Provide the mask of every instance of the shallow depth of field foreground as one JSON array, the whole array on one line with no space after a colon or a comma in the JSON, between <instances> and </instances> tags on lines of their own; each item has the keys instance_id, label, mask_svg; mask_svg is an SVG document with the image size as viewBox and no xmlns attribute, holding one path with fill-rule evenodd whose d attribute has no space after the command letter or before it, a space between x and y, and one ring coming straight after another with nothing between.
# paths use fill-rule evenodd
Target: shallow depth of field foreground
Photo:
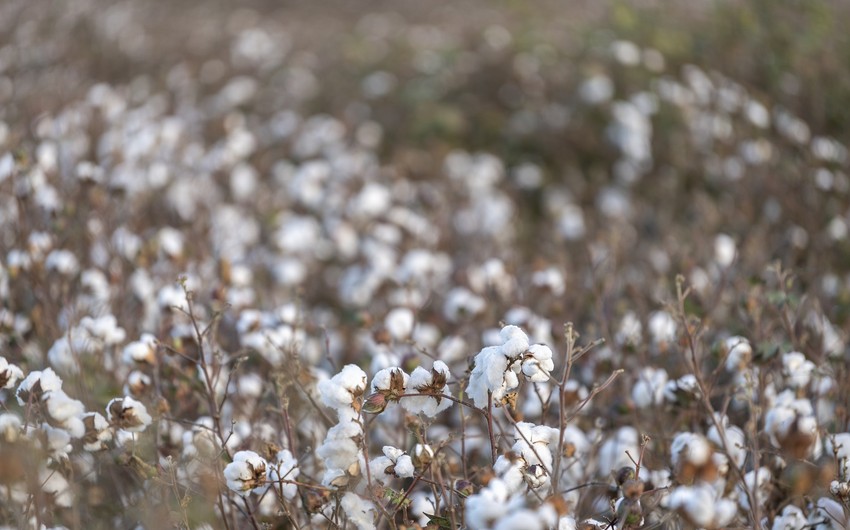
<instances>
[{"instance_id":1,"label":"shallow depth of field foreground","mask_svg":"<svg viewBox=\"0 0 850 530\"><path fill-rule=\"evenodd\" d=\"M850 72L849 6L837 1L668 2L354 1L308 1L0 0L0 529L413 529L524 530L729 528L846 530L850 528Z\"/></svg>"}]
</instances>

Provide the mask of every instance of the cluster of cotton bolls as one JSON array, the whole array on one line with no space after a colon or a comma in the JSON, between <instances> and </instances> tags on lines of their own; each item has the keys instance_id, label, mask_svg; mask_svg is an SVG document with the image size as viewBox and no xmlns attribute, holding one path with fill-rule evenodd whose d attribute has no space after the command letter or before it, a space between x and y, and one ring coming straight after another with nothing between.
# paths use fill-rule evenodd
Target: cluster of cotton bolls
<instances>
[{"instance_id":1,"label":"cluster of cotton bolls","mask_svg":"<svg viewBox=\"0 0 850 530\"><path fill-rule=\"evenodd\" d=\"M0 523L20 527L234 528L287 527L534 529L633 528L683 521L695 527L845 528L850 497L850 429L846 388L848 272L844 260L850 215L842 201L850 190L847 148L783 107L723 75L691 64L675 70L659 51L620 39L579 53L492 22L469 35L383 13L366 14L344 35L346 68L284 26L247 8L228 14L221 27L200 21L185 30L189 55L163 61L161 74L144 70L124 81L90 83L34 116L0 107ZM74 2L58 26L71 29L90 17L95 34L134 62L159 59L134 6L120 4L96 13L99 0ZM26 54L0 46L0 103L9 84L24 92L10 65L49 62L62 48L30 42L35 24L14 31ZM775 258L796 264L803 282L764 266ZM335 76L358 70L353 91ZM500 131L494 143L483 123Z\"/></svg>"}]
</instances>

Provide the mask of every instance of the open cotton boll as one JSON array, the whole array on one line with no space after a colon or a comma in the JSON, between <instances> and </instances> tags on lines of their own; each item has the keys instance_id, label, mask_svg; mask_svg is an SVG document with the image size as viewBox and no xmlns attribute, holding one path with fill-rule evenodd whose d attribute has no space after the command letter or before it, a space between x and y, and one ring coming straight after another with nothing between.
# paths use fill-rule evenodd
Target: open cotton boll
<instances>
[{"instance_id":1,"label":"open cotton boll","mask_svg":"<svg viewBox=\"0 0 850 530\"><path fill-rule=\"evenodd\" d=\"M744 337L738 336L734 336L726 339L724 345L727 351L725 365L726 370L733 372L737 371L748 366L752 357L753 351L749 340Z\"/></svg>"},{"instance_id":2,"label":"open cotton boll","mask_svg":"<svg viewBox=\"0 0 850 530\"><path fill-rule=\"evenodd\" d=\"M268 478L270 482L276 490L281 491L284 497L288 500L293 499L297 493L297 485L293 483L288 483L285 481L292 481L296 480L300 473L298 466L298 461L289 450L281 450L276 454L274 463L269 466Z\"/></svg>"},{"instance_id":3,"label":"open cotton boll","mask_svg":"<svg viewBox=\"0 0 850 530\"><path fill-rule=\"evenodd\" d=\"M522 362L522 372L529 382L543 382L548 380L550 372L554 369L553 353L548 346L541 344L535 344L528 347Z\"/></svg>"},{"instance_id":4,"label":"open cotton boll","mask_svg":"<svg viewBox=\"0 0 850 530\"><path fill-rule=\"evenodd\" d=\"M688 432L681 432L676 435L671 444L671 458L673 466L677 468L685 464L689 464L698 467L702 466L708 463L713 453L711 445L707 439L701 435Z\"/></svg>"},{"instance_id":5,"label":"open cotton boll","mask_svg":"<svg viewBox=\"0 0 850 530\"><path fill-rule=\"evenodd\" d=\"M826 448L826 454L835 456L838 460L841 468L838 474L845 480L850 480L850 433L840 433L826 436L825 444Z\"/></svg>"},{"instance_id":6,"label":"open cotton boll","mask_svg":"<svg viewBox=\"0 0 850 530\"><path fill-rule=\"evenodd\" d=\"M45 467L39 470L38 477L42 491L50 495L57 506L64 508L69 508L73 505L74 499L73 492L69 483L59 471L50 469Z\"/></svg>"},{"instance_id":7,"label":"open cotton boll","mask_svg":"<svg viewBox=\"0 0 850 530\"><path fill-rule=\"evenodd\" d=\"M807 527L807 520L802 510L798 507L792 504L789 504L784 507L780 515L775 518L771 527L771 530L798 530Z\"/></svg>"},{"instance_id":8,"label":"open cotton boll","mask_svg":"<svg viewBox=\"0 0 850 530\"><path fill-rule=\"evenodd\" d=\"M744 476L744 481L747 491L743 489L742 485L737 485L738 499L738 503L745 512L750 510L750 502L747 490L751 493L757 490L757 497L760 503L769 498L772 487L772 474L769 468L760 467L757 474L755 470L747 472Z\"/></svg>"},{"instance_id":9,"label":"open cotton boll","mask_svg":"<svg viewBox=\"0 0 850 530\"><path fill-rule=\"evenodd\" d=\"M34 402L40 399L44 393L62 389L62 381L50 367L42 371L34 371L29 373L25 379L21 382L16 391L16 395L19 405L24 406L31 400Z\"/></svg>"},{"instance_id":10,"label":"open cotton boll","mask_svg":"<svg viewBox=\"0 0 850 530\"><path fill-rule=\"evenodd\" d=\"M340 503L348 518L348 521L352 524L359 530L375 530L376 526L374 522L376 509L373 503L364 499L352 492L347 492L342 498Z\"/></svg>"},{"instance_id":11,"label":"open cotton boll","mask_svg":"<svg viewBox=\"0 0 850 530\"><path fill-rule=\"evenodd\" d=\"M323 404L337 410L353 407L359 411L359 399L364 393L367 383L367 374L355 364L349 364L329 380L320 381L317 386Z\"/></svg>"},{"instance_id":12,"label":"open cotton boll","mask_svg":"<svg viewBox=\"0 0 850 530\"><path fill-rule=\"evenodd\" d=\"M55 390L44 395L43 400L48 418L52 424L65 430L74 438L80 438L84 435L85 431L81 418L85 411L84 405L81 401L69 398L62 390Z\"/></svg>"},{"instance_id":13,"label":"open cotton boll","mask_svg":"<svg viewBox=\"0 0 850 530\"><path fill-rule=\"evenodd\" d=\"M401 404L405 409L414 414L423 414L429 417L433 417L451 406L452 401L441 396L449 396L450 392L447 384L450 374L448 366L443 361L435 361L430 371L418 366L411 375L407 383L408 392L415 392L428 395L407 397L401 400Z\"/></svg>"},{"instance_id":14,"label":"open cotton boll","mask_svg":"<svg viewBox=\"0 0 850 530\"><path fill-rule=\"evenodd\" d=\"M85 433L83 437L83 446L84 450L92 452L101 450L107 447L106 443L112 440L113 435L108 422L104 416L97 412L90 412L83 415L81 419L85 427Z\"/></svg>"},{"instance_id":15,"label":"open cotton boll","mask_svg":"<svg viewBox=\"0 0 850 530\"><path fill-rule=\"evenodd\" d=\"M737 247L734 239L730 236L726 234L719 234L715 237L714 244L714 259L717 264L724 268L729 267L734 261L737 254Z\"/></svg>"},{"instance_id":16,"label":"open cotton boll","mask_svg":"<svg viewBox=\"0 0 850 530\"><path fill-rule=\"evenodd\" d=\"M144 405L129 396L122 398L114 398L106 405L107 417L111 423L129 432L141 432L145 430L147 426L151 424L152 418L148 413Z\"/></svg>"},{"instance_id":17,"label":"open cotton boll","mask_svg":"<svg viewBox=\"0 0 850 530\"><path fill-rule=\"evenodd\" d=\"M411 457L400 449L390 446L384 446L382 450L384 455L372 459L369 464L369 468L372 478L384 483L395 477L406 478L412 477L414 473L414 466Z\"/></svg>"},{"instance_id":18,"label":"open cotton boll","mask_svg":"<svg viewBox=\"0 0 850 530\"><path fill-rule=\"evenodd\" d=\"M799 352L791 352L782 355L783 372L789 385L793 388L803 388L807 386L811 379L811 375L815 368L815 364L806 359L805 355Z\"/></svg>"},{"instance_id":19,"label":"open cotton boll","mask_svg":"<svg viewBox=\"0 0 850 530\"><path fill-rule=\"evenodd\" d=\"M128 364L139 363L153 364L155 362L156 344L156 339L151 333L143 333L138 341L134 341L128 344L123 348L122 355L123 361Z\"/></svg>"},{"instance_id":20,"label":"open cotton boll","mask_svg":"<svg viewBox=\"0 0 850 530\"><path fill-rule=\"evenodd\" d=\"M632 388L632 399L638 408L646 408L662 404L664 400L664 392L665 386L668 380L668 373L662 368L646 367L641 370L639 377Z\"/></svg>"},{"instance_id":21,"label":"open cotton boll","mask_svg":"<svg viewBox=\"0 0 850 530\"><path fill-rule=\"evenodd\" d=\"M253 451L239 451L233 455L233 461L226 466L224 470L224 476L226 480L227 487L233 491L243 496L253 493L261 494L267 489L268 485L266 479L268 464L266 460Z\"/></svg>"},{"instance_id":22,"label":"open cotton boll","mask_svg":"<svg viewBox=\"0 0 850 530\"><path fill-rule=\"evenodd\" d=\"M695 486L680 486L673 490L667 500L669 508L677 511L689 522L699 527L710 529L725 527L733 520L737 513L737 507L733 501L717 497L715 492L711 486L706 484Z\"/></svg>"},{"instance_id":23,"label":"open cotton boll","mask_svg":"<svg viewBox=\"0 0 850 530\"><path fill-rule=\"evenodd\" d=\"M655 311L650 316L648 323L649 334L653 343L657 345L674 342L676 338L677 324L674 318L667 311Z\"/></svg>"},{"instance_id":24,"label":"open cotton boll","mask_svg":"<svg viewBox=\"0 0 850 530\"><path fill-rule=\"evenodd\" d=\"M390 311L385 318L384 323L387 330L395 340L400 341L410 338L414 328L415 318L413 313L410 309L401 307L402 308L396 308Z\"/></svg>"},{"instance_id":25,"label":"open cotton boll","mask_svg":"<svg viewBox=\"0 0 850 530\"><path fill-rule=\"evenodd\" d=\"M0 356L0 389L8 389L14 387L18 380L23 379L23 372L18 366L9 363L5 357Z\"/></svg>"}]
</instances>

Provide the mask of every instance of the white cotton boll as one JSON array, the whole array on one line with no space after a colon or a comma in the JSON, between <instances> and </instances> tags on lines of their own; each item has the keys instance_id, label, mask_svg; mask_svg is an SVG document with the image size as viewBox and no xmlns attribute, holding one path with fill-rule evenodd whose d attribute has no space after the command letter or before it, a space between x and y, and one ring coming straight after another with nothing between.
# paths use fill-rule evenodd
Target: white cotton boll
<instances>
[{"instance_id":1,"label":"white cotton boll","mask_svg":"<svg viewBox=\"0 0 850 530\"><path fill-rule=\"evenodd\" d=\"M56 249L49 253L45 261L45 266L47 270L56 272L64 276L74 276L79 270L79 263L76 257L71 251L63 249Z\"/></svg>"},{"instance_id":2,"label":"white cotton boll","mask_svg":"<svg viewBox=\"0 0 850 530\"><path fill-rule=\"evenodd\" d=\"M45 450L56 456L66 455L72 451L71 441L72 437L66 430L52 426L47 423L42 423L40 429L43 434L43 442Z\"/></svg>"},{"instance_id":3,"label":"white cotton boll","mask_svg":"<svg viewBox=\"0 0 850 530\"><path fill-rule=\"evenodd\" d=\"M799 530L807 526L807 520L802 510L798 507L792 504L789 504L784 507L780 515L775 518L771 527L771 530Z\"/></svg>"},{"instance_id":4,"label":"white cotton boll","mask_svg":"<svg viewBox=\"0 0 850 530\"><path fill-rule=\"evenodd\" d=\"M162 309L181 311L188 311L188 307L186 299L186 294L181 286L176 284L170 284L162 287L157 295L157 304Z\"/></svg>"},{"instance_id":5,"label":"white cotton boll","mask_svg":"<svg viewBox=\"0 0 850 530\"><path fill-rule=\"evenodd\" d=\"M738 336L734 336L726 339L724 344L727 351L725 365L726 371L734 372L739 370L744 367L749 366L753 351L749 340L744 337Z\"/></svg>"},{"instance_id":6,"label":"white cotton boll","mask_svg":"<svg viewBox=\"0 0 850 530\"><path fill-rule=\"evenodd\" d=\"M757 474L755 470L747 472L744 477L744 482L748 491L752 494L757 489L757 495L759 502L763 502L763 500L769 498L772 485L772 475L770 470L764 467L760 467ZM740 484L737 487L738 499L738 503L744 511L750 511L750 506L749 497L747 493Z\"/></svg>"},{"instance_id":7,"label":"white cotton boll","mask_svg":"<svg viewBox=\"0 0 850 530\"><path fill-rule=\"evenodd\" d=\"M450 322L457 322L466 318L473 317L483 311L486 307L486 303L484 299L465 288L461 287L453 288L447 295L443 307L443 314Z\"/></svg>"},{"instance_id":8,"label":"white cotton boll","mask_svg":"<svg viewBox=\"0 0 850 530\"><path fill-rule=\"evenodd\" d=\"M548 381L550 372L554 369L553 355L551 350L548 346L540 344L530 345L522 362L522 372L528 381L535 382L541 382Z\"/></svg>"},{"instance_id":9,"label":"white cotton boll","mask_svg":"<svg viewBox=\"0 0 850 530\"><path fill-rule=\"evenodd\" d=\"M811 379L811 375L815 368L815 364L806 359L805 355L799 352L791 352L782 355L783 370L783 374L786 378L788 384L793 388L803 388L807 386Z\"/></svg>"},{"instance_id":10,"label":"white cotton boll","mask_svg":"<svg viewBox=\"0 0 850 530\"><path fill-rule=\"evenodd\" d=\"M60 472L46 468L42 468L39 472L39 481L42 491L52 496L53 500L58 507L65 508L69 508L73 505L74 497L70 484Z\"/></svg>"},{"instance_id":11,"label":"white cotton boll","mask_svg":"<svg viewBox=\"0 0 850 530\"><path fill-rule=\"evenodd\" d=\"M718 499L713 489L708 485L704 484L696 486L681 486L674 489L668 499L668 505L671 509L679 511L687 520L700 527L707 528L718 528L726 526L732 521L737 513L737 508L734 502L727 499Z\"/></svg>"},{"instance_id":12,"label":"white cotton boll","mask_svg":"<svg viewBox=\"0 0 850 530\"><path fill-rule=\"evenodd\" d=\"M840 476L850 480L850 433L828 434L825 441L826 454L830 455L834 454L841 464Z\"/></svg>"},{"instance_id":13,"label":"white cotton boll","mask_svg":"<svg viewBox=\"0 0 850 530\"><path fill-rule=\"evenodd\" d=\"M529 530L544 530L544 524L537 512L527 509L523 509L513 512L499 519L492 530L514 530L518 529Z\"/></svg>"},{"instance_id":14,"label":"white cotton boll","mask_svg":"<svg viewBox=\"0 0 850 530\"><path fill-rule=\"evenodd\" d=\"M427 525L431 518L427 514L435 514L437 505L432 492L417 491L410 495L411 503L410 508L412 516L417 519L418 524L423 527Z\"/></svg>"},{"instance_id":15,"label":"white cotton boll","mask_svg":"<svg viewBox=\"0 0 850 530\"><path fill-rule=\"evenodd\" d=\"M674 318L667 311L655 311L650 316L648 323L648 327L651 339L654 344L672 343L676 340L677 324Z\"/></svg>"},{"instance_id":16,"label":"white cotton boll","mask_svg":"<svg viewBox=\"0 0 850 530\"><path fill-rule=\"evenodd\" d=\"M501 347L503 355L510 358L515 358L525 353L529 347L529 341L528 337L522 329L517 326L509 325L502 328L499 334L503 343Z\"/></svg>"},{"instance_id":17,"label":"white cotton boll","mask_svg":"<svg viewBox=\"0 0 850 530\"><path fill-rule=\"evenodd\" d=\"M261 494L266 490L268 486L266 477L268 465L266 460L253 451L239 451L233 455L233 461L226 466L223 473L226 480L227 487L238 494L244 496L253 493Z\"/></svg>"},{"instance_id":18,"label":"white cotton boll","mask_svg":"<svg viewBox=\"0 0 850 530\"><path fill-rule=\"evenodd\" d=\"M733 238L726 234L718 234L714 240L714 259L717 264L725 268L731 266L735 259L737 254L737 247Z\"/></svg>"},{"instance_id":19,"label":"white cotton boll","mask_svg":"<svg viewBox=\"0 0 850 530\"><path fill-rule=\"evenodd\" d=\"M584 237L586 233L586 227L582 208L578 205L574 204L565 204L560 208L560 212L557 221L557 228L560 235L570 241L575 241Z\"/></svg>"},{"instance_id":20,"label":"white cotton boll","mask_svg":"<svg viewBox=\"0 0 850 530\"><path fill-rule=\"evenodd\" d=\"M549 289L554 296L562 296L565 291L565 281L563 275L560 270L554 267L550 267L533 273L532 278L532 284L537 287Z\"/></svg>"},{"instance_id":21,"label":"white cotton boll","mask_svg":"<svg viewBox=\"0 0 850 530\"><path fill-rule=\"evenodd\" d=\"M21 428L23 423L20 417L14 413L7 412L0 414L0 441L7 443L12 443L16 442L21 434Z\"/></svg>"},{"instance_id":22,"label":"white cotton boll","mask_svg":"<svg viewBox=\"0 0 850 530\"><path fill-rule=\"evenodd\" d=\"M61 390L56 390L45 394L43 400L48 417L54 425L63 428L74 438L81 438L85 431L84 427L80 418L85 411L85 407L81 401L72 399Z\"/></svg>"},{"instance_id":23,"label":"white cotton boll","mask_svg":"<svg viewBox=\"0 0 850 530\"><path fill-rule=\"evenodd\" d=\"M438 345L437 350L440 359L447 363L457 362L466 359L469 353L468 345L462 337L455 335L451 335L444 338Z\"/></svg>"},{"instance_id":24,"label":"white cotton boll","mask_svg":"<svg viewBox=\"0 0 850 530\"><path fill-rule=\"evenodd\" d=\"M822 497L817 500L815 509L810 512L806 526L818 530L846 530L850 521L845 514L844 509L840 503L832 499L826 497Z\"/></svg>"},{"instance_id":25,"label":"white cotton boll","mask_svg":"<svg viewBox=\"0 0 850 530\"><path fill-rule=\"evenodd\" d=\"M117 325L117 320L115 316L111 314L107 314L97 318L85 317L81 320L80 325L87 331L90 336L99 340L103 345L112 346L123 342L126 338L126 334L125 330Z\"/></svg>"},{"instance_id":26,"label":"white cotton boll","mask_svg":"<svg viewBox=\"0 0 850 530\"><path fill-rule=\"evenodd\" d=\"M632 388L632 399L637 407L642 409L662 404L664 400L664 389L668 379L668 373L662 368L645 367L641 371L639 377Z\"/></svg>"},{"instance_id":27,"label":"white cotton boll","mask_svg":"<svg viewBox=\"0 0 850 530\"><path fill-rule=\"evenodd\" d=\"M632 42L624 40L618 40L611 43L610 47L611 53L617 62L627 66L637 66L641 61L641 50L637 45Z\"/></svg>"},{"instance_id":28,"label":"white cotton boll","mask_svg":"<svg viewBox=\"0 0 850 530\"><path fill-rule=\"evenodd\" d=\"M636 313L632 311L630 311L625 314L620 322L620 325L616 334L616 339L619 344L635 346L641 343L642 339L642 325Z\"/></svg>"},{"instance_id":29,"label":"white cotton boll","mask_svg":"<svg viewBox=\"0 0 850 530\"><path fill-rule=\"evenodd\" d=\"M37 401L45 394L52 391L58 391L62 389L62 381L50 367L42 371L34 371L29 373L25 379L21 382L16 391L16 395L19 405L26 406L28 400ZM31 396L29 394L35 390L35 395Z\"/></svg>"},{"instance_id":30,"label":"white cotton boll","mask_svg":"<svg viewBox=\"0 0 850 530\"><path fill-rule=\"evenodd\" d=\"M104 416L97 412L90 412L82 415L82 421L85 427L85 435L83 439L83 447L85 451L95 452L107 448L106 443L112 440L113 434L108 422Z\"/></svg>"},{"instance_id":31,"label":"white cotton boll","mask_svg":"<svg viewBox=\"0 0 850 530\"><path fill-rule=\"evenodd\" d=\"M713 453L711 445L706 438L701 435L688 432L681 432L676 435L672 441L670 450L672 463L675 468L686 463L698 467L700 467L708 463Z\"/></svg>"},{"instance_id":32,"label":"white cotton boll","mask_svg":"<svg viewBox=\"0 0 850 530\"><path fill-rule=\"evenodd\" d=\"M623 426L612 436L608 437L599 449L598 458L598 476L604 476L625 466L632 466L633 464L626 453L628 451L631 455L639 454L639 438L637 430L629 426Z\"/></svg>"},{"instance_id":33,"label":"white cotton boll","mask_svg":"<svg viewBox=\"0 0 850 530\"><path fill-rule=\"evenodd\" d=\"M23 372L18 366L9 363L5 357L0 356L0 389L9 389L15 386L18 381L23 378Z\"/></svg>"},{"instance_id":34,"label":"white cotton boll","mask_svg":"<svg viewBox=\"0 0 850 530\"><path fill-rule=\"evenodd\" d=\"M367 382L367 376L365 372L357 366L353 364L348 364L339 373L329 380L320 381L317 386L323 404L329 407L337 410L351 407L354 402L355 396L361 396L365 390Z\"/></svg>"},{"instance_id":35,"label":"white cotton boll","mask_svg":"<svg viewBox=\"0 0 850 530\"><path fill-rule=\"evenodd\" d=\"M287 500L292 500L297 493L297 485L292 483L285 483L285 481L295 481L300 474L300 470L297 466L298 462L289 450L280 450L275 457L275 463L271 465L268 475L270 484L271 482L274 488L279 491L282 489L283 495Z\"/></svg>"},{"instance_id":36,"label":"white cotton boll","mask_svg":"<svg viewBox=\"0 0 850 530\"><path fill-rule=\"evenodd\" d=\"M696 397L700 395L699 384L696 378L693 374L687 374L676 380L670 381L665 385L664 394L665 400L672 403L676 403L681 395L692 397Z\"/></svg>"},{"instance_id":37,"label":"white cotton boll","mask_svg":"<svg viewBox=\"0 0 850 530\"><path fill-rule=\"evenodd\" d=\"M747 454L746 438L744 433L738 426L725 426L724 431L729 453L736 467L740 469L746 460ZM708 439L720 448L724 447L722 439L719 432L713 424L708 432Z\"/></svg>"},{"instance_id":38,"label":"white cotton boll","mask_svg":"<svg viewBox=\"0 0 850 530\"><path fill-rule=\"evenodd\" d=\"M124 398L114 398L106 405L107 417L110 422L119 426L126 431L135 433L144 431L152 422L152 418L142 403L126 395Z\"/></svg>"},{"instance_id":39,"label":"white cotton boll","mask_svg":"<svg viewBox=\"0 0 850 530\"><path fill-rule=\"evenodd\" d=\"M407 308L400 307L392 310L385 316L384 324L387 330L395 340L400 341L410 338L412 333L415 320L413 311Z\"/></svg>"},{"instance_id":40,"label":"white cotton boll","mask_svg":"<svg viewBox=\"0 0 850 530\"><path fill-rule=\"evenodd\" d=\"M348 492L341 498L341 505L343 509L348 517L348 521L352 524L359 530L375 530L376 528L374 521L376 510L374 504L360 497L356 494L352 492Z\"/></svg>"},{"instance_id":41,"label":"white cotton boll","mask_svg":"<svg viewBox=\"0 0 850 530\"><path fill-rule=\"evenodd\" d=\"M324 460L326 467L330 469L347 469L359 461L360 449L354 439L363 435L361 427L355 421L343 421L328 430L326 438L316 451L317 455Z\"/></svg>"},{"instance_id":42,"label":"white cotton boll","mask_svg":"<svg viewBox=\"0 0 850 530\"><path fill-rule=\"evenodd\" d=\"M418 396L404 398L401 402L402 406L412 414L423 414L429 417L433 417L451 406L453 401L439 396L450 395L449 389L446 383L451 376L450 372L446 364L441 361L434 361L431 371L418 366L411 375L407 383L408 392L415 392L429 394L429 396Z\"/></svg>"},{"instance_id":43,"label":"white cotton boll","mask_svg":"<svg viewBox=\"0 0 850 530\"><path fill-rule=\"evenodd\" d=\"M610 100L614 93L614 87L613 83L609 77L603 74L596 74L583 81L579 88L579 95L584 102L590 104L599 104Z\"/></svg>"},{"instance_id":44,"label":"white cotton boll","mask_svg":"<svg viewBox=\"0 0 850 530\"><path fill-rule=\"evenodd\" d=\"M141 363L154 364L156 357L155 358L157 340L151 333L143 333L138 341L131 342L124 347L122 351L122 359L126 364Z\"/></svg>"}]
</instances>

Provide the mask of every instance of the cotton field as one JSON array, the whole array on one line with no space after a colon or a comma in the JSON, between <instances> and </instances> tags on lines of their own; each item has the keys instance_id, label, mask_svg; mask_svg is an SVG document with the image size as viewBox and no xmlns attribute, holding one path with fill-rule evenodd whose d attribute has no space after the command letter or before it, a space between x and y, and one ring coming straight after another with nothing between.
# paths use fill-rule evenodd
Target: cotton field
<instances>
[{"instance_id":1,"label":"cotton field","mask_svg":"<svg viewBox=\"0 0 850 530\"><path fill-rule=\"evenodd\" d=\"M524 530L730 528L841 530L850 526L850 159L837 98L807 70L787 69L778 86L741 76L738 63L718 64L678 33L638 33L644 11L614 3L565 9L542 3L537 13L506 3L336 5L124 2L69 0L66 5L8 0L0 12L0 527L27 529L413 529ZM698 37L708 23L679 6L660 25L690 24ZM819 92L827 117L805 103Z\"/></svg>"}]
</instances>

